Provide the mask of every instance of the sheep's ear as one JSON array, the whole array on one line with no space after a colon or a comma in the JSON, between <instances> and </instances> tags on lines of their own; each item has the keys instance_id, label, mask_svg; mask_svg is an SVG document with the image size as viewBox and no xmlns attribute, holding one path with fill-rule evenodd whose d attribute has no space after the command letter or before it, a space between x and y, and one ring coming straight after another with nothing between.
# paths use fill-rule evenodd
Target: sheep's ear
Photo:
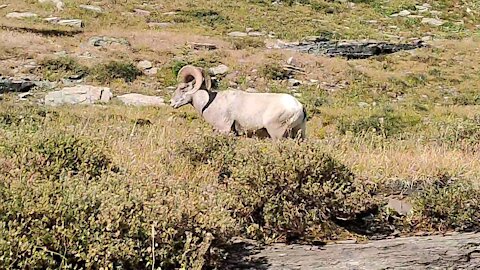
<instances>
[{"instance_id":1,"label":"sheep's ear","mask_svg":"<svg viewBox=\"0 0 480 270\"><path fill-rule=\"evenodd\" d=\"M211 78L208 70L202 70L203 75L204 79L205 88L208 90L210 90L212 86Z\"/></svg>"}]
</instances>

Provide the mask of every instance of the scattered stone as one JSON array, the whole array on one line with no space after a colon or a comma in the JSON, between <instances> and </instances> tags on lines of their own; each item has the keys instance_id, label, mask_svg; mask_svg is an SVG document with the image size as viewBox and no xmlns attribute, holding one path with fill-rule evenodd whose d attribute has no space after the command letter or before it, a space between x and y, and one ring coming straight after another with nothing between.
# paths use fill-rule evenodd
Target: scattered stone
<instances>
[{"instance_id":1,"label":"scattered stone","mask_svg":"<svg viewBox=\"0 0 480 270\"><path fill-rule=\"evenodd\" d=\"M34 18L38 17L38 15L34 13L30 12L11 12L6 15L6 18L25 19L23 18Z\"/></svg>"},{"instance_id":2,"label":"scattered stone","mask_svg":"<svg viewBox=\"0 0 480 270\"><path fill-rule=\"evenodd\" d=\"M430 11L430 14L433 15L438 16L442 14L442 12L440 11Z\"/></svg>"},{"instance_id":3,"label":"scattered stone","mask_svg":"<svg viewBox=\"0 0 480 270\"><path fill-rule=\"evenodd\" d=\"M429 7L422 5L423 6L416 5L415 8L420 11L424 10L428 10L429 8Z\"/></svg>"},{"instance_id":4,"label":"scattered stone","mask_svg":"<svg viewBox=\"0 0 480 270\"><path fill-rule=\"evenodd\" d=\"M164 22L150 22L146 24L151 28L165 28L173 26L176 23Z\"/></svg>"},{"instance_id":5,"label":"scattered stone","mask_svg":"<svg viewBox=\"0 0 480 270\"><path fill-rule=\"evenodd\" d=\"M399 12L398 15L402 17L407 17L405 16L411 15L411 12L408 10L403 10Z\"/></svg>"},{"instance_id":6,"label":"scattered stone","mask_svg":"<svg viewBox=\"0 0 480 270\"><path fill-rule=\"evenodd\" d=\"M408 18L419 19L424 18L424 16L420 15L409 15L407 16Z\"/></svg>"},{"instance_id":7,"label":"scattered stone","mask_svg":"<svg viewBox=\"0 0 480 270\"><path fill-rule=\"evenodd\" d=\"M20 79L10 78L0 77L0 93L9 92L26 92L33 88L36 85L35 82L29 79Z\"/></svg>"},{"instance_id":8,"label":"scattered stone","mask_svg":"<svg viewBox=\"0 0 480 270\"><path fill-rule=\"evenodd\" d=\"M101 7L92 5L79 5L79 8L90 11L98 13L103 13L103 9Z\"/></svg>"},{"instance_id":9,"label":"scattered stone","mask_svg":"<svg viewBox=\"0 0 480 270\"><path fill-rule=\"evenodd\" d=\"M26 93L22 93L18 94L19 99L23 100L30 96L32 96L34 95L30 92L24 92Z\"/></svg>"},{"instance_id":10,"label":"scattered stone","mask_svg":"<svg viewBox=\"0 0 480 270\"><path fill-rule=\"evenodd\" d=\"M80 28L84 27L83 21L79 19L64 19L59 21L55 23L57 24L67 26L75 27Z\"/></svg>"},{"instance_id":11,"label":"scattered stone","mask_svg":"<svg viewBox=\"0 0 480 270\"><path fill-rule=\"evenodd\" d=\"M446 22L444 21L439 19L431 18L423 18L421 22L424 24L428 24L434 26L440 26L444 24Z\"/></svg>"},{"instance_id":12,"label":"scattered stone","mask_svg":"<svg viewBox=\"0 0 480 270\"><path fill-rule=\"evenodd\" d=\"M165 106L164 100L162 97L154 96L148 96L140 94L132 93L131 94L127 94L120 96L118 96L118 99L124 103L125 105L138 106Z\"/></svg>"},{"instance_id":13,"label":"scattered stone","mask_svg":"<svg viewBox=\"0 0 480 270\"><path fill-rule=\"evenodd\" d=\"M212 75L216 76L218 75L222 75L226 74L229 70L228 66L222 64L218 66L210 68L209 71Z\"/></svg>"},{"instance_id":14,"label":"scattered stone","mask_svg":"<svg viewBox=\"0 0 480 270\"><path fill-rule=\"evenodd\" d=\"M140 16L150 16L151 12L146 10L136 8L136 9L133 10L134 14Z\"/></svg>"},{"instance_id":15,"label":"scattered stone","mask_svg":"<svg viewBox=\"0 0 480 270\"><path fill-rule=\"evenodd\" d=\"M228 36L233 37L247 37L248 35L248 34L244 32L240 32L236 31L237 32L230 32L228 35Z\"/></svg>"},{"instance_id":16,"label":"scattered stone","mask_svg":"<svg viewBox=\"0 0 480 270\"><path fill-rule=\"evenodd\" d=\"M61 18L57 17L46 17L48 18L44 18L44 21L51 23L58 23L58 20L59 22Z\"/></svg>"},{"instance_id":17,"label":"scattered stone","mask_svg":"<svg viewBox=\"0 0 480 270\"><path fill-rule=\"evenodd\" d=\"M49 3L51 3L55 5L58 10L63 10L64 6L64 3L60 0L39 0L38 2L42 4Z\"/></svg>"},{"instance_id":18,"label":"scattered stone","mask_svg":"<svg viewBox=\"0 0 480 270\"><path fill-rule=\"evenodd\" d=\"M158 72L158 68L151 68L144 71L145 76L146 75L149 76L153 76L157 74Z\"/></svg>"},{"instance_id":19,"label":"scattered stone","mask_svg":"<svg viewBox=\"0 0 480 270\"><path fill-rule=\"evenodd\" d=\"M401 200L393 198L389 198L389 200L387 206L387 207L392 209L394 210L401 215L406 215L410 213L413 208L413 207L410 203L405 200Z\"/></svg>"},{"instance_id":20,"label":"scattered stone","mask_svg":"<svg viewBox=\"0 0 480 270\"><path fill-rule=\"evenodd\" d=\"M432 36L425 36L420 39L425 42L430 41L432 40Z\"/></svg>"},{"instance_id":21,"label":"scattered stone","mask_svg":"<svg viewBox=\"0 0 480 270\"><path fill-rule=\"evenodd\" d=\"M78 85L73 87L66 87L59 91L54 91L47 94L45 98L45 104L51 106L56 106L64 104L85 104L89 105L93 104L97 102L109 102L113 95L109 87L99 87L87 85Z\"/></svg>"},{"instance_id":22,"label":"scattered stone","mask_svg":"<svg viewBox=\"0 0 480 270\"><path fill-rule=\"evenodd\" d=\"M248 36L254 37L258 37L265 36L265 33L257 31L251 31L253 32L248 32Z\"/></svg>"},{"instance_id":23,"label":"scattered stone","mask_svg":"<svg viewBox=\"0 0 480 270\"><path fill-rule=\"evenodd\" d=\"M214 44L206 43L191 43L193 49L196 50L216 50L217 48L218 47Z\"/></svg>"},{"instance_id":24,"label":"scattered stone","mask_svg":"<svg viewBox=\"0 0 480 270\"><path fill-rule=\"evenodd\" d=\"M163 13L163 15L172 16L179 14L177 13L179 12L172 11L171 12L167 12Z\"/></svg>"},{"instance_id":25,"label":"scattered stone","mask_svg":"<svg viewBox=\"0 0 480 270\"><path fill-rule=\"evenodd\" d=\"M294 87L300 86L302 82L299 80L292 78L287 80L289 81L288 82L289 86Z\"/></svg>"},{"instance_id":26,"label":"scattered stone","mask_svg":"<svg viewBox=\"0 0 480 270\"><path fill-rule=\"evenodd\" d=\"M140 61L137 65L137 66L139 69L144 70L151 69L153 66L152 62L151 62L147 60L142 60L144 61Z\"/></svg>"},{"instance_id":27,"label":"scattered stone","mask_svg":"<svg viewBox=\"0 0 480 270\"><path fill-rule=\"evenodd\" d=\"M8 5L4 4L2 5L0 5L0 9L2 9L8 7Z\"/></svg>"},{"instance_id":28,"label":"scattered stone","mask_svg":"<svg viewBox=\"0 0 480 270\"><path fill-rule=\"evenodd\" d=\"M247 88L246 91L247 92L254 93L259 92L255 89L250 87L251 88Z\"/></svg>"},{"instance_id":29,"label":"scattered stone","mask_svg":"<svg viewBox=\"0 0 480 270\"><path fill-rule=\"evenodd\" d=\"M360 102L359 101L358 106L362 108L366 108L369 107L369 104L365 102Z\"/></svg>"},{"instance_id":30,"label":"scattered stone","mask_svg":"<svg viewBox=\"0 0 480 270\"><path fill-rule=\"evenodd\" d=\"M100 47L111 45L117 45L130 46L130 42L124 38L119 38L103 36L95 36L90 38L88 42L91 46Z\"/></svg>"},{"instance_id":31,"label":"scattered stone","mask_svg":"<svg viewBox=\"0 0 480 270\"><path fill-rule=\"evenodd\" d=\"M295 60L293 56L289 58L288 58L286 62L288 65L292 65L295 66L297 65L297 61Z\"/></svg>"}]
</instances>

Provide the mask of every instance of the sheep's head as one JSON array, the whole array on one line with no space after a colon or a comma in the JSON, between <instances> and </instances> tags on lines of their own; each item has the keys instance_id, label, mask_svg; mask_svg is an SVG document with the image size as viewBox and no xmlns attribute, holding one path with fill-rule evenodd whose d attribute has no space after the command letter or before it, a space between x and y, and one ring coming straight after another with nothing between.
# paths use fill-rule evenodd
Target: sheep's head
<instances>
[{"instance_id":1,"label":"sheep's head","mask_svg":"<svg viewBox=\"0 0 480 270\"><path fill-rule=\"evenodd\" d=\"M209 90L211 86L211 81L207 74L204 73L202 69L189 65L185 66L179 71L177 79L179 83L177 87L171 100L171 106L174 108L178 108L184 105L191 103L193 94L203 87L207 90Z\"/></svg>"}]
</instances>

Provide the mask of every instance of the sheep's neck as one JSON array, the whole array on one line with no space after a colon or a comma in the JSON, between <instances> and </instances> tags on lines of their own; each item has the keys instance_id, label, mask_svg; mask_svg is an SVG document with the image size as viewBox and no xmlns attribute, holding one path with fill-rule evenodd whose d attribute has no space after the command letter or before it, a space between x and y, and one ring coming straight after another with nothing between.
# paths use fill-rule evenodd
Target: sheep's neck
<instances>
[{"instance_id":1,"label":"sheep's neck","mask_svg":"<svg viewBox=\"0 0 480 270\"><path fill-rule=\"evenodd\" d=\"M207 109L217 96L217 92L214 92L206 90L200 90L194 94L192 100L192 104L199 114L203 115L203 112Z\"/></svg>"}]
</instances>

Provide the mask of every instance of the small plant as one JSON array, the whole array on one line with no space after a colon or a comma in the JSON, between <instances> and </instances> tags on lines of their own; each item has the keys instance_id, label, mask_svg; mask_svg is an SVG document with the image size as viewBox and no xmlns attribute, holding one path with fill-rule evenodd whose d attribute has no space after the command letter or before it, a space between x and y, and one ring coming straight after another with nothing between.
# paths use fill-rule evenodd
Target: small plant
<instances>
[{"instance_id":1,"label":"small plant","mask_svg":"<svg viewBox=\"0 0 480 270\"><path fill-rule=\"evenodd\" d=\"M104 150L93 142L86 139L73 136L56 135L45 139L31 141L28 145L12 144L5 144L5 148L10 150L8 154L13 157L19 157L20 167L27 172L34 174L39 174L40 177L46 179L58 179L63 176L70 175L80 175L90 179L99 177L111 167L111 160Z\"/></svg>"},{"instance_id":2,"label":"small plant","mask_svg":"<svg viewBox=\"0 0 480 270\"><path fill-rule=\"evenodd\" d=\"M53 58L47 58L40 62L40 70L43 74L43 76L49 80L55 81L65 77L74 75L80 77L84 76L88 74L88 68L80 64L73 58L68 56Z\"/></svg>"},{"instance_id":3,"label":"small plant","mask_svg":"<svg viewBox=\"0 0 480 270\"><path fill-rule=\"evenodd\" d=\"M412 127L420 123L420 117L415 114L404 112L406 113L397 112L389 108L385 108L382 110L374 113L367 116L361 117L358 119L351 119L351 117L345 118L346 117L340 119L338 127L340 132L344 134L348 131L352 132L357 135L371 132L385 137L389 137L403 132L408 128Z\"/></svg>"},{"instance_id":4,"label":"small plant","mask_svg":"<svg viewBox=\"0 0 480 270\"><path fill-rule=\"evenodd\" d=\"M111 61L111 62L104 64L99 65L92 70L92 74L94 79L102 83L109 83L117 79L121 79L126 82L132 82L138 77L142 75L142 73L133 63L120 61Z\"/></svg>"},{"instance_id":5,"label":"small plant","mask_svg":"<svg viewBox=\"0 0 480 270\"><path fill-rule=\"evenodd\" d=\"M249 48L260 48L265 46L264 41L261 40L256 38L250 37L246 37L244 38L240 38L232 39L231 41L234 49L237 50L241 50Z\"/></svg>"},{"instance_id":6,"label":"small plant","mask_svg":"<svg viewBox=\"0 0 480 270\"><path fill-rule=\"evenodd\" d=\"M454 229L463 231L476 230L480 229L480 191L472 183L452 178L446 174L427 186L413 197L414 209L414 215L412 223L420 228L425 227L431 230L438 230L442 231Z\"/></svg>"},{"instance_id":7,"label":"small plant","mask_svg":"<svg viewBox=\"0 0 480 270\"><path fill-rule=\"evenodd\" d=\"M287 79L291 76L291 72L288 70L284 69L282 65L274 62L270 63L266 63L260 70L260 73L264 78L272 80L282 80Z\"/></svg>"}]
</instances>

